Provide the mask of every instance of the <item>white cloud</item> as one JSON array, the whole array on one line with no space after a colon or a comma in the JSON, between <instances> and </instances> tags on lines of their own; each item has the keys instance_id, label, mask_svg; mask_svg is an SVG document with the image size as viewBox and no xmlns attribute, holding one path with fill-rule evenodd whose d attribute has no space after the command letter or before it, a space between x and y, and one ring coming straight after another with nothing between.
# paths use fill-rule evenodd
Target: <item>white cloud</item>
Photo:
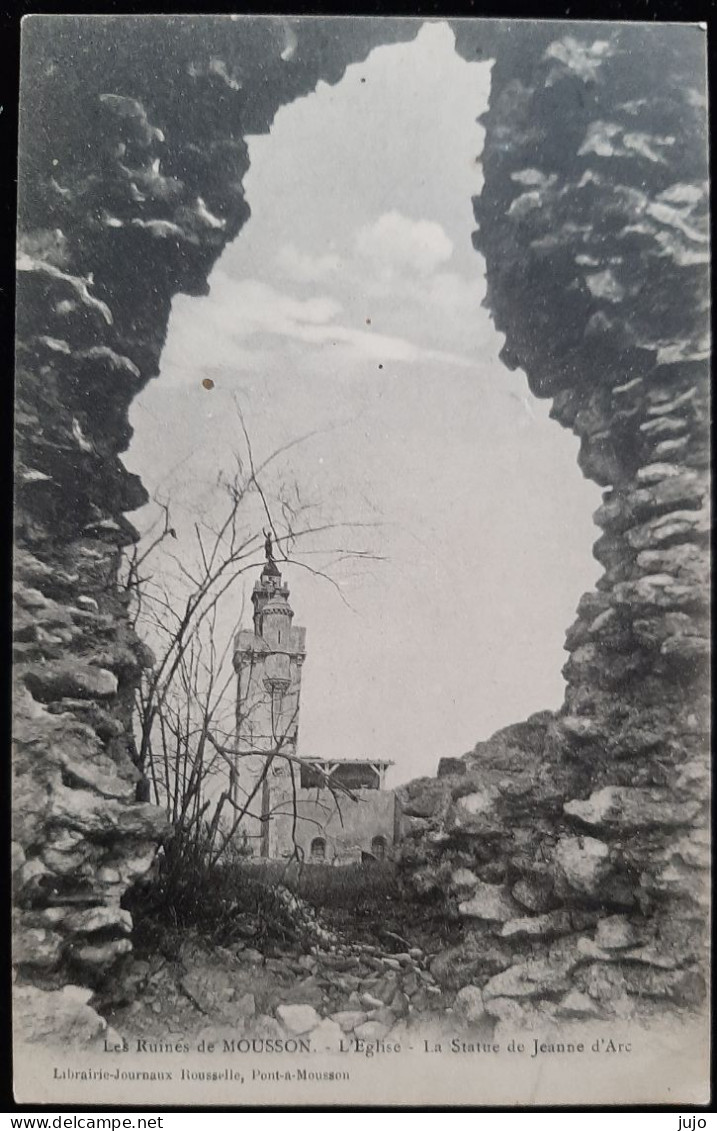
<instances>
[{"instance_id":1,"label":"white cloud","mask_svg":"<svg viewBox=\"0 0 717 1131\"><path fill-rule=\"evenodd\" d=\"M276 339L301 343L309 347L330 347L332 360L339 358L348 362L367 360L378 363L432 361L463 367L474 364L468 358L451 352L427 348L396 334L383 334L367 326L342 323L335 319L344 308L334 297L322 295L304 299L296 298L268 283L254 279L234 280L217 268L212 278L211 303L206 299L202 314L187 337L181 334L182 317L179 310L172 347L165 352L164 360L182 368L199 363L205 371L211 365L230 364L233 356L261 357L265 363L275 362L284 347Z\"/></svg>"},{"instance_id":2,"label":"white cloud","mask_svg":"<svg viewBox=\"0 0 717 1131\"><path fill-rule=\"evenodd\" d=\"M294 244L288 244L278 252L275 262L282 275L298 282L317 282L326 280L336 275L341 266L341 258L335 254L328 254L321 256L312 256L299 250Z\"/></svg>"},{"instance_id":3,"label":"white cloud","mask_svg":"<svg viewBox=\"0 0 717 1131\"><path fill-rule=\"evenodd\" d=\"M300 336L302 326L319 326L329 322L341 311L341 304L330 296L319 296L306 299L297 299L278 290L269 284L249 279L234 283L227 296L233 307L233 322L246 333L254 330L273 329L278 333L295 331Z\"/></svg>"},{"instance_id":4,"label":"white cloud","mask_svg":"<svg viewBox=\"0 0 717 1131\"><path fill-rule=\"evenodd\" d=\"M462 366L472 364L469 360L450 352L424 348L400 336L378 333L367 328L342 325L334 320L343 307L327 295L304 300L296 299L267 284L253 280L244 280L234 285L232 324L233 334L240 340L259 333L293 340L316 346L344 347L343 353L350 360L369 359L377 362L411 362L424 359Z\"/></svg>"},{"instance_id":5,"label":"white cloud","mask_svg":"<svg viewBox=\"0 0 717 1131\"><path fill-rule=\"evenodd\" d=\"M441 225L434 221L424 220L414 221L395 210L380 216L377 221L361 228L356 235L355 248L360 255L390 269L430 274L450 259L453 253L453 244Z\"/></svg>"}]
</instances>

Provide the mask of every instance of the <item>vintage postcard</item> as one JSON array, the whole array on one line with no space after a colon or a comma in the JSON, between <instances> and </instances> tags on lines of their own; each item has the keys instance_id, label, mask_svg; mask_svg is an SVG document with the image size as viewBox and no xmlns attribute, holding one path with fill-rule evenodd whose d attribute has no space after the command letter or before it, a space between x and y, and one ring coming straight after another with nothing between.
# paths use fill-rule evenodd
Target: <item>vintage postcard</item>
<instances>
[{"instance_id":1,"label":"vintage postcard","mask_svg":"<svg viewBox=\"0 0 717 1131\"><path fill-rule=\"evenodd\" d=\"M84 1105L386 1105L704 1104L708 1102L708 521L708 193L705 28L696 24L379 18L31 15L23 21L19 160L14 751L14 1079L19 1102Z\"/></svg>"}]
</instances>

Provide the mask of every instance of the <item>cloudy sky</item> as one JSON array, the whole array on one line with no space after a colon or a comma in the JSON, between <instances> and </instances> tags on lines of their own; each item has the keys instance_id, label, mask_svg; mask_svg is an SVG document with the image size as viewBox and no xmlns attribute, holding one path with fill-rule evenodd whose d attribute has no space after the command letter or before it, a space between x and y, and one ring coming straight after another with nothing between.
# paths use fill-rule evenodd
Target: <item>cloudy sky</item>
<instances>
[{"instance_id":1,"label":"cloudy sky","mask_svg":"<svg viewBox=\"0 0 717 1131\"><path fill-rule=\"evenodd\" d=\"M299 751L305 755L386 757L394 760L393 783L434 771L440 756L462 754L497 728L562 702L563 639L580 596L599 574L591 555L599 490L578 472L576 439L548 419L548 404L532 398L522 373L509 373L497 359L502 342L481 302L485 293L484 263L471 247L471 196L480 191L483 130L476 122L489 97L490 63L467 63L456 55L447 24L425 24L414 43L378 48L333 88L321 82L314 93L280 110L269 135L250 139L251 166L244 184L253 215L213 270L207 298L176 297L160 374L133 405L134 439L125 461L154 494L171 499L179 551L188 555L194 520L218 514L226 503L215 483L243 444L236 404L241 406L257 459L300 436L314 434L285 453L266 475L267 490L296 483L312 522L350 524L305 542L303 564L285 567L297 623L307 627ZM142 530L155 518L150 506L132 516ZM336 586L314 575L305 565L328 570ZM354 550L371 552L377 560L345 558Z\"/></svg>"}]
</instances>

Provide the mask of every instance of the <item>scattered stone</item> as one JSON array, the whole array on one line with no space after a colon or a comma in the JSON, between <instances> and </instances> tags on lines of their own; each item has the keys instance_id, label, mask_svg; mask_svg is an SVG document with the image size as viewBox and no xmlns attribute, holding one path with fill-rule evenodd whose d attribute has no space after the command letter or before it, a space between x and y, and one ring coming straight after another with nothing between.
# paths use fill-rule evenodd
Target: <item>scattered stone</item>
<instances>
[{"instance_id":1,"label":"scattered stone","mask_svg":"<svg viewBox=\"0 0 717 1131\"><path fill-rule=\"evenodd\" d=\"M360 1025L363 1025L368 1019L368 1015L365 1011L353 1010L344 1010L331 1014L331 1019L340 1027L343 1032L350 1032Z\"/></svg>"},{"instance_id":2,"label":"scattered stone","mask_svg":"<svg viewBox=\"0 0 717 1131\"><path fill-rule=\"evenodd\" d=\"M390 1029L390 1025L373 1020L370 1020L358 1026L354 1031L354 1036L362 1040L371 1041L379 1040L386 1036Z\"/></svg>"},{"instance_id":3,"label":"scattered stone","mask_svg":"<svg viewBox=\"0 0 717 1131\"><path fill-rule=\"evenodd\" d=\"M561 1017L573 1017L577 1018L592 1017L600 1016L600 1011L593 1000L586 994L576 990L572 990L558 1003L557 1012Z\"/></svg>"},{"instance_id":4,"label":"scattered stone","mask_svg":"<svg viewBox=\"0 0 717 1131\"><path fill-rule=\"evenodd\" d=\"M413 964L412 959L409 953L397 953L393 955L394 959L399 962L402 967L411 967Z\"/></svg>"},{"instance_id":5,"label":"scattered stone","mask_svg":"<svg viewBox=\"0 0 717 1131\"><path fill-rule=\"evenodd\" d=\"M256 1012L255 996L251 993L245 993L231 1002L231 1011L234 1016L241 1018L251 1018L255 1016Z\"/></svg>"},{"instance_id":6,"label":"scattered stone","mask_svg":"<svg viewBox=\"0 0 717 1131\"><path fill-rule=\"evenodd\" d=\"M288 1004L306 1004L319 1008L323 1003L328 983L314 975L291 984L281 991L284 1002Z\"/></svg>"},{"instance_id":7,"label":"scattered stone","mask_svg":"<svg viewBox=\"0 0 717 1131\"><path fill-rule=\"evenodd\" d=\"M365 992L360 995L360 1003L368 1010L382 1008L385 1003L380 999L369 993Z\"/></svg>"},{"instance_id":8,"label":"scattered stone","mask_svg":"<svg viewBox=\"0 0 717 1131\"><path fill-rule=\"evenodd\" d=\"M276 1010L276 1016L288 1031L297 1035L306 1033L314 1029L320 1022L321 1018L312 1005L305 1004L279 1005Z\"/></svg>"},{"instance_id":9,"label":"scattered stone","mask_svg":"<svg viewBox=\"0 0 717 1131\"><path fill-rule=\"evenodd\" d=\"M377 984L371 987L372 995L380 999L383 1004L388 1004L394 995L399 984L399 981L395 973L391 971Z\"/></svg>"},{"instance_id":10,"label":"scattered stone","mask_svg":"<svg viewBox=\"0 0 717 1131\"><path fill-rule=\"evenodd\" d=\"M453 1007L455 1012L469 1023L474 1023L478 1021L484 1016L485 1012L483 993L477 986L467 985L460 990L456 996Z\"/></svg>"},{"instance_id":11,"label":"scattered stone","mask_svg":"<svg viewBox=\"0 0 717 1131\"><path fill-rule=\"evenodd\" d=\"M278 1021L274 1018L266 1014L259 1014L252 1020L251 1029L252 1036L271 1039L284 1038L285 1033Z\"/></svg>"},{"instance_id":12,"label":"scattered stone","mask_svg":"<svg viewBox=\"0 0 717 1131\"><path fill-rule=\"evenodd\" d=\"M384 1024L389 1028L395 1023L396 1016L392 1010L389 1007L385 1006L374 1011L371 1011L368 1017L368 1021Z\"/></svg>"},{"instance_id":13,"label":"scattered stone","mask_svg":"<svg viewBox=\"0 0 717 1131\"><path fill-rule=\"evenodd\" d=\"M398 990L390 1002L390 1008L396 1016L405 1017L409 1013L410 1005L408 996L402 990Z\"/></svg>"},{"instance_id":14,"label":"scattered stone","mask_svg":"<svg viewBox=\"0 0 717 1131\"><path fill-rule=\"evenodd\" d=\"M525 1021L526 1015L526 1011L520 1003L509 997L496 997L485 1001L485 1011L488 1015L497 1019L502 1022L506 1022L522 1027Z\"/></svg>"},{"instance_id":15,"label":"scattered stone","mask_svg":"<svg viewBox=\"0 0 717 1131\"><path fill-rule=\"evenodd\" d=\"M410 997L419 989L419 981L415 973L412 973L403 979L403 991Z\"/></svg>"}]
</instances>

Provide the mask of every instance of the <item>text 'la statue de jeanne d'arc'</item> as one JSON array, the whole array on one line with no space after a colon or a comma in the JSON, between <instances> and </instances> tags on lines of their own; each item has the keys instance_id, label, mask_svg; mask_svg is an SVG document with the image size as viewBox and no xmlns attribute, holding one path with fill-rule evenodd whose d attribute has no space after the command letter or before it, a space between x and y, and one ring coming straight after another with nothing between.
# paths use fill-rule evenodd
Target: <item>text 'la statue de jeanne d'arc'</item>
<instances>
[{"instance_id":1,"label":"text 'la statue de jeanne d'arc'","mask_svg":"<svg viewBox=\"0 0 717 1131\"><path fill-rule=\"evenodd\" d=\"M234 806L245 807L249 796L257 790L237 830L237 843L261 859L285 859L294 854L309 862L341 863L390 857L396 838L396 808L394 791L384 787L389 760L362 758L346 760L300 756L297 750L302 669L306 656L306 628L295 625L288 589L274 558L271 536L267 535L265 545L266 560L252 593L253 629L240 629L234 643L234 666L237 676L235 761L218 789L231 789Z\"/></svg>"}]
</instances>

